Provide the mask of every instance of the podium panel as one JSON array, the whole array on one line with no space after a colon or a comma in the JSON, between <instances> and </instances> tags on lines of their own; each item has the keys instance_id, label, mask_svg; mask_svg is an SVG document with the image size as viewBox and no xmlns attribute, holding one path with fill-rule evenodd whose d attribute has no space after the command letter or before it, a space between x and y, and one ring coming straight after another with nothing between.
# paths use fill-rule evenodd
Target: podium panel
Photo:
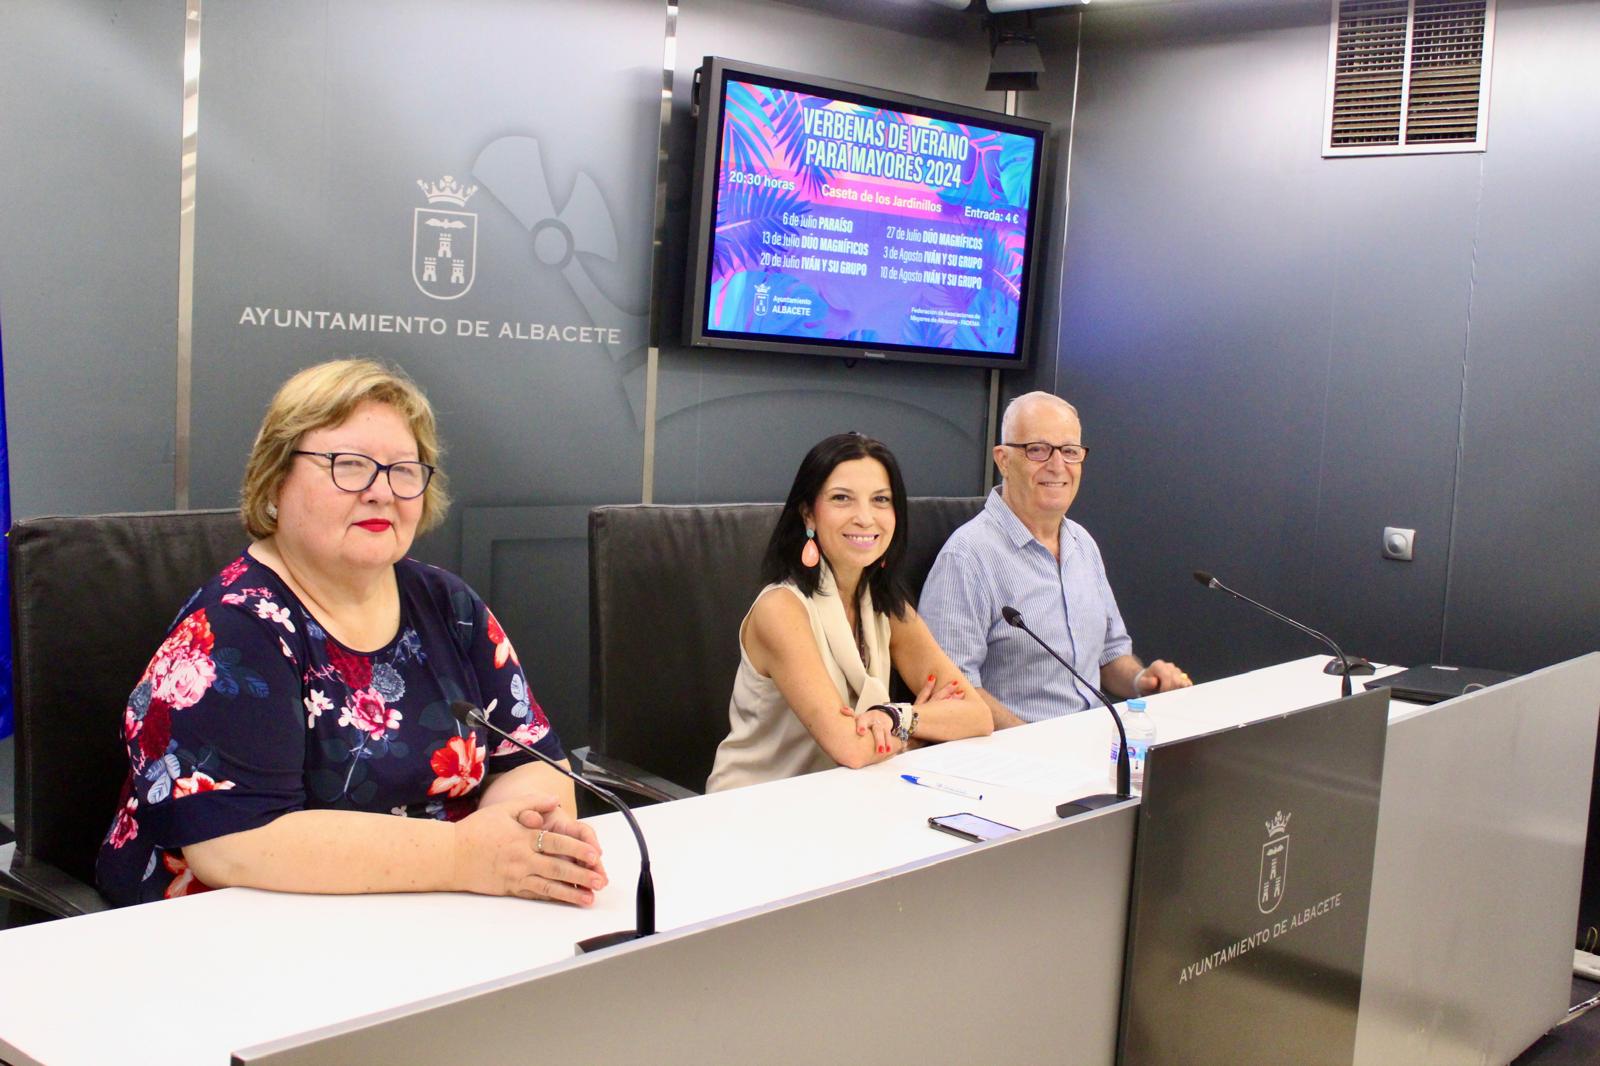
<instances>
[{"instance_id":1,"label":"podium panel","mask_svg":"<svg viewBox=\"0 0 1600 1066\"><path fill-rule=\"evenodd\" d=\"M864 1062L974 1063L995 1061L1109 1064L1114 1054L1136 804L1128 803L1087 817L1045 826L846 884L327 1029L236 1052L235 1066L308 1066L360 1062L425 1066L454 1061L503 1062L548 1059L697 1066L710 1061L775 1063Z\"/></svg>"},{"instance_id":2,"label":"podium panel","mask_svg":"<svg viewBox=\"0 0 1600 1066\"><path fill-rule=\"evenodd\" d=\"M1591 654L1393 719L1389 729L1355 1060L1373 1066L1508 1062L1561 1020L1570 999L1572 958L1600 701L1600 652Z\"/></svg>"},{"instance_id":3,"label":"podium panel","mask_svg":"<svg viewBox=\"0 0 1600 1066\"><path fill-rule=\"evenodd\" d=\"M1285 1063L1347 1065L1354 1049L1362 984L1363 943L1374 882L1373 860L1385 763L1388 691L1380 690L1152 747L1138 825L1119 1061L1126 1066L1170 1063L1263 1066Z\"/></svg>"}]
</instances>

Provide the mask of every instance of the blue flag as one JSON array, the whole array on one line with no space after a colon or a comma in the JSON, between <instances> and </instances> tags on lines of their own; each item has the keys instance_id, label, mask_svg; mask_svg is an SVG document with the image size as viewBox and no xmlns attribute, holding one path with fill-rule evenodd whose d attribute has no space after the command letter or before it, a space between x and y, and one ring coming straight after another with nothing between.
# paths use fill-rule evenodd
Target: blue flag
<instances>
[{"instance_id":1,"label":"blue flag","mask_svg":"<svg viewBox=\"0 0 1600 1066\"><path fill-rule=\"evenodd\" d=\"M12 734L14 725L13 715L10 595L7 555L0 544L0 740ZM3 343L0 343L0 527L8 538L11 521L9 491L9 469L3 385Z\"/></svg>"}]
</instances>

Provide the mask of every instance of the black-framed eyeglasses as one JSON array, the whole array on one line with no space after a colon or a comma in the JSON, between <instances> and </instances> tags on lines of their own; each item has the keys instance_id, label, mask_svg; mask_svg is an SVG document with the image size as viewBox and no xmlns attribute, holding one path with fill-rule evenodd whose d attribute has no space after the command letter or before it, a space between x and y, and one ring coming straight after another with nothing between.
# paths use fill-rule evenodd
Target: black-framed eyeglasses
<instances>
[{"instance_id":1,"label":"black-framed eyeglasses","mask_svg":"<svg viewBox=\"0 0 1600 1066\"><path fill-rule=\"evenodd\" d=\"M1056 445L1041 441L1022 443L1004 443L1005 447L1017 448L1022 450L1028 460L1038 463L1043 463L1049 460L1053 452L1059 451L1064 461L1069 464L1079 464L1083 462L1088 452L1087 447L1080 444L1066 444Z\"/></svg>"},{"instance_id":2,"label":"black-framed eyeglasses","mask_svg":"<svg viewBox=\"0 0 1600 1066\"><path fill-rule=\"evenodd\" d=\"M364 491L374 483L379 473L385 473L392 493L398 499L413 499L423 494L435 472L435 467L424 462L412 460L385 464L361 453L334 452L321 452L294 450L291 455L318 457L328 460L331 478L338 489L354 493Z\"/></svg>"}]
</instances>

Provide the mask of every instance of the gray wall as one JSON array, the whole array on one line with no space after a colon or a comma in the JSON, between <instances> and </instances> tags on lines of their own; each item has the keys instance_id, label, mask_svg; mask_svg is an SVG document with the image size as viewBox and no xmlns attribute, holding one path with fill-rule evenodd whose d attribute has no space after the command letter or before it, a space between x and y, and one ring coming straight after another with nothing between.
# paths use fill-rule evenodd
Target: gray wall
<instances>
[{"instance_id":1,"label":"gray wall","mask_svg":"<svg viewBox=\"0 0 1600 1066\"><path fill-rule=\"evenodd\" d=\"M1070 212L1057 346L1007 388L1052 387L1081 406L1094 455L1074 514L1097 534L1140 651L1174 658L1209 678L1314 649L1288 630L1192 583L1189 571L1202 568L1334 634L1349 650L1387 661L1447 661L1525 670L1600 646L1600 417L1600 222L1591 205L1599 146L1600 3L1500 0L1494 53L1488 153L1324 160L1319 156L1328 50L1328 3L1185 4L1162 8L1092 9L1082 19L1082 65L1071 148ZM1379 558L1380 531L1386 524L1417 528L1417 560L1406 565ZM1064 124L1073 101L1064 80L1034 106ZM1074 24L1054 33L1058 51L1076 46Z\"/></svg>"},{"instance_id":2,"label":"gray wall","mask_svg":"<svg viewBox=\"0 0 1600 1066\"><path fill-rule=\"evenodd\" d=\"M5 0L0 7L0 181L6 207L0 219L0 307L13 516L171 508L173 473L179 171L184 1L75 3Z\"/></svg>"},{"instance_id":3,"label":"gray wall","mask_svg":"<svg viewBox=\"0 0 1600 1066\"><path fill-rule=\"evenodd\" d=\"M230 503L262 408L277 384L300 366L357 352L402 364L438 407L455 504L446 526L419 545L418 554L463 573L495 607L528 670L536 692L569 744L584 742L587 698L585 508L639 499L642 426L625 390L626 375L644 362L654 195L663 10L658 0L598 0L583 5L511 2L443 4L205 1L196 210L193 500L200 507ZM479 189L458 211L475 215L472 286L450 299L429 296L412 274L414 210L429 206L417 182L439 183L446 174ZM444 335L275 325L288 310L424 316L445 323ZM621 339L614 346L517 339L528 323L614 328ZM561 226L544 258L529 231L549 219ZM607 44L599 56L569 43L601 35ZM461 321L484 322L487 336L460 335ZM272 308L271 325L256 324L246 308Z\"/></svg>"}]
</instances>

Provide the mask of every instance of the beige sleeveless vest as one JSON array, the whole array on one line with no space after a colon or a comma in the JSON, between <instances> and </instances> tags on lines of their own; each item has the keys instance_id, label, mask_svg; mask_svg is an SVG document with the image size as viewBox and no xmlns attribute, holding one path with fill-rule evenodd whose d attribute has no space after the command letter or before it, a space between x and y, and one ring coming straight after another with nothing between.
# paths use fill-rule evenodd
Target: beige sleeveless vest
<instances>
[{"instance_id":1,"label":"beige sleeveless vest","mask_svg":"<svg viewBox=\"0 0 1600 1066\"><path fill-rule=\"evenodd\" d=\"M747 656L743 638L749 612L740 626L740 661L729 706L730 732L719 748L706 789L707 793L834 768L837 764L817 743L784 698L773 680L758 673ZM824 563L816 595L807 598L792 582L768 586L757 596L791 594L799 598L806 609L821 658L843 705L859 709L887 701L890 669L890 619L872 609L870 590L863 591L861 611L868 656L864 664L829 570Z\"/></svg>"}]
</instances>

